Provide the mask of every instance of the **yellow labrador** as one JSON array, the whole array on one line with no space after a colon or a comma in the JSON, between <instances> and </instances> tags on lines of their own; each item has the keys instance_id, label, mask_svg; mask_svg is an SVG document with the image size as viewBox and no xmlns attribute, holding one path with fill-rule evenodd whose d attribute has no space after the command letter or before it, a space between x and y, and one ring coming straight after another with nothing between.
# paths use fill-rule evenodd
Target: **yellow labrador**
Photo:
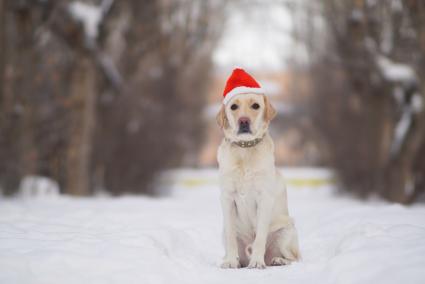
<instances>
[{"instance_id":1,"label":"yellow labrador","mask_svg":"<svg viewBox=\"0 0 425 284\"><path fill-rule=\"evenodd\" d=\"M275 168L274 153L274 144L268 133L268 125L276 113L265 95L260 94L248 93L235 96L223 106L217 116L217 121L225 136L218 150L218 157L221 191L221 199L224 221L225 256L221 268L237 268L241 267L258 268L264 268L268 265L285 265L299 259L300 255L296 230L288 212L286 188L283 179Z\"/></svg>"}]
</instances>

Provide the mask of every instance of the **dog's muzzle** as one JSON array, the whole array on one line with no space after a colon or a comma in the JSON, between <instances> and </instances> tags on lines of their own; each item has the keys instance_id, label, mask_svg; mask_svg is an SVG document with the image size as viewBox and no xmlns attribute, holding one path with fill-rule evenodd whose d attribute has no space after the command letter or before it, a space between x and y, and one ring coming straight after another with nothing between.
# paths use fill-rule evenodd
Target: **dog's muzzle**
<instances>
[{"instance_id":1,"label":"dog's muzzle","mask_svg":"<svg viewBox=\"0 0 425 284\"><path fill-rule=\"evenodd\" d=\"M239 129L238 134L251 133L250 126L250 122L249 118L243 117L242 116L239 120Z\"/></svg>"}]
</instances>

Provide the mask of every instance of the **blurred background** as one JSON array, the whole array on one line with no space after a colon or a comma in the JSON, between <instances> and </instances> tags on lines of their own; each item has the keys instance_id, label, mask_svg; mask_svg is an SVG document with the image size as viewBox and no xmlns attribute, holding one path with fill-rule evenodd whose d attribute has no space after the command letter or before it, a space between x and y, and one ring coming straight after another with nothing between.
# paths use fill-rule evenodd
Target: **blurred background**
<instances>
[{"instance_id":1,"label":"blurred background","mask_svg":"<svg viewBox=\"0 0 425 284\"><path fill-rule=\"evenodd\" d=\"M340 190L364 197L374 194L403 204L418 201L425 190L425 2L421 0L310 0L143 0L78 0L0 0L0 190L7 197L35 184L67 194L85 196L105 192L115 195L127 193L160 194L156 181L164 171L179 168L216 168L216 148L223 137L215 122L225 81L234 67L241 66L259 80L279 113L270 128L276 144L277 166L327 168L334 173Z\"/></svg>"}]
</instances>

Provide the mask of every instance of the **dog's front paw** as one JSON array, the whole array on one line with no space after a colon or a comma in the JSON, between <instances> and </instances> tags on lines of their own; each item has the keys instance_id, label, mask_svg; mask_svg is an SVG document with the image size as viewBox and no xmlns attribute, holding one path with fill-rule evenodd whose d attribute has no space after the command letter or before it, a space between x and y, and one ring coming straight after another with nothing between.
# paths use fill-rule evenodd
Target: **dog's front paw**
<instances>
[{"instance_id":1,"label":"dog's front paw","mask_svg":"<svg viewBox=\"0 0 425 284\"><path fill-rule=\"evenodd\" d=\"M252 268L261 269L265 269L266 267L266 263L265 265L264 257L263 259L259 258L251 258L250 262L249 263L248 268L254 269Z\"/></svg>"},{"instance_id":2,"label":"dog's front paw","mask_svg":"<svg viewBox=\"0 0 425 284\"><path fill-rule=\"evenodd\" d=\"M232 259L225 259L221 265L221 268L228 269L233 269L240 268L241 266L239 260L236 258Z\"/></svg>"}]
</instances>

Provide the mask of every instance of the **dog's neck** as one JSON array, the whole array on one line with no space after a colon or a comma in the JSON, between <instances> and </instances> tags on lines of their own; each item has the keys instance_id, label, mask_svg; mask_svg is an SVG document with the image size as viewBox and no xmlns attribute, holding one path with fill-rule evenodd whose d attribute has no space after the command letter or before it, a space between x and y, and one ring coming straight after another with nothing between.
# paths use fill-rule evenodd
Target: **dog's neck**
<instances>
[{"instance_id":1,"label":"dog's neck","mask_svg":"<svg viewBox=\"0 0 425 284\"><path fill-rule=\"evenodd\" d=\"M257 146L264 138L265 137L265 133L262 137L253 139L254 140L243 141L245 140L235 141L234 141L229 140L231 139L225 138L227 142L229 142L233 145L243 148L249 148Z\"/></svg>"}]
</instances>

